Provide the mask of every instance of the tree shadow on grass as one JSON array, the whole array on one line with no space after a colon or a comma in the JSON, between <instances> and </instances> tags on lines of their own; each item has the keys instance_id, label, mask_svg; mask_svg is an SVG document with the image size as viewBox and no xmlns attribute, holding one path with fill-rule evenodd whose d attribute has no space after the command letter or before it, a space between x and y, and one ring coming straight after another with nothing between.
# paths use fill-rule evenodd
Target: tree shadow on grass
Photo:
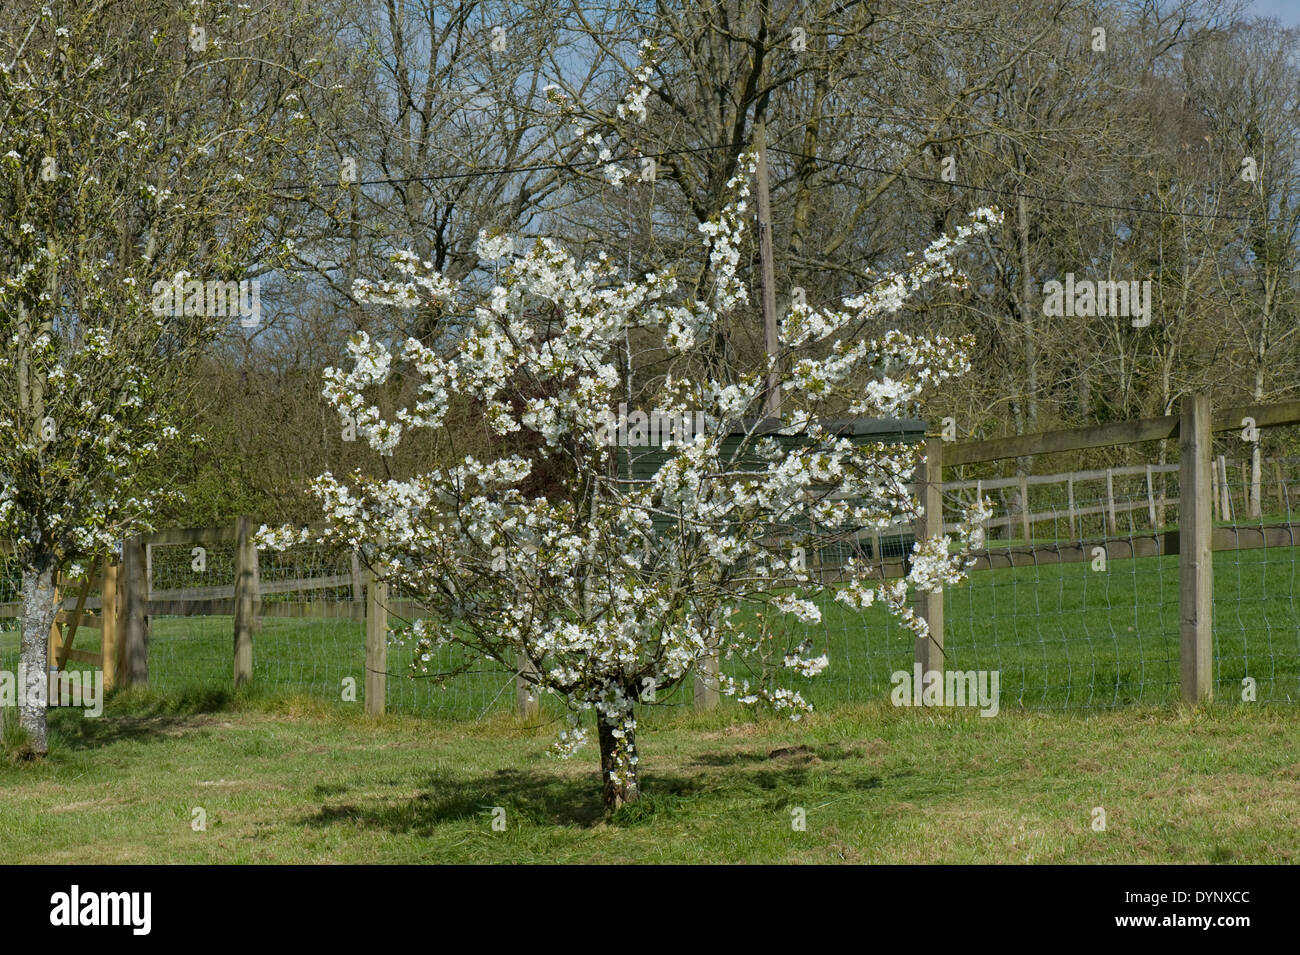
<instances>
[{"instance_id":1,"label":"tree shadow on grass","mask_svg":"<svg viewBox=\"0 0 1300 955\"><path fill-rule=\"evenodd\" d=\"M765 810L780 811L801 801L800 791L813 785L814 766L771 765L691 775L642 772L641 799L606 818L601 805L599 775L594 772L577 777L527 770L505 769L467 779L440 772L430 777L424 793L396 803L322 805L319 811L300 820L303 825L319 828L340 824L370 827L394 833L429 837L443 824L470 823L490 830L495 807L503 808L509 825L523 821L537 825L588 828L603 822L623 827L649 823L705 798L721 800L744 799L759 802ZM884 786L883 778L822 774L814 786L819 795L851 794Z\"/></svg>"},{"instance_id":2,"label":"tree shadow on grass","mask_svg":"<svg viewBox=\"0 0 1300 955\"><path fill-rule=\"evenodd\" d=\"M523 821L546 825L591 826L602 817L599 786L595 776L580 778L513 769L467 779L441 773L431 776L423 792L414 798L383 805L346 803L322 806L318 812L301 820L305 826L322 827L340 823L361 825L393 832L429 836L441 823L474 821L490 830L494 807L505 808L507 823Z\"/></svg>"},{"instance_id":3,"label":"tree shadow on grass","mask_svg":"<svg viewBox=\"0 0 1300 955\"><path fill-rule=\"evenodd\" d=\"M229 709L233 697L229 691L214 690L188 693L170 696L142 697L136 694L124 711L101 717L89 717L82 709L70 707L50 708L49 723L51 731L62 748L76 751L99 748L123 742L162 741L173 738L182 730L206 735L201 717ZM111 705L113 698L111 694L107 702Z\"/></svg>"},{"instance_id":4,"label":"tree shadow on grass","mask_svg":"<svg viewBox=\"0 0 1300 955\"><path fill-rule=\"evenodd\" d=\"M228 688L210 688L198 687L179 691L163 692L146 689L128 689L108 692L106 707L112 710L112 716L150 717L168 715L180 716L212 713L232 709L241 695L250 695L245 691L236 692Z\"/></svg>"},{"instance_id":5,"label":"tree shadow on grass","mask_svg":"<svg viewBox=\"0 0 1300 955\"><path fill-rule=\"evenodd\" d=\"M133 717L103 720L81 718L73 721L61 720L58 725L51 727L57 747L70 751L95 750L126 742L162 742L175 738L183 732L200 738L209 734L190 717L176 716L159 717L139 718Z\"/></svg>"},{"instance_id":6,"label":"tree shadow on grass","mask_svg":"<svg viewBox=\"0 0 1300 955\"><path fill-rule=\"evenodd\" d=\"M798 767L838 762L861 757L861 752L837 743L815 746L795 745L767 750L742 750L725 753L705 753L695 758L693 764L718 768L777 764Z\"/></svg>"}]
</instances>

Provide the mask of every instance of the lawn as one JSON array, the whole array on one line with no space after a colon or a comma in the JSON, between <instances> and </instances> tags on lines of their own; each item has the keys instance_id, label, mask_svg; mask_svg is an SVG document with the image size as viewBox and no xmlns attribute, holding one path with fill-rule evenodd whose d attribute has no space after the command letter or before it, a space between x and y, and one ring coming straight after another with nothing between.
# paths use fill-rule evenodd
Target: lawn
<instances>
[{"instance_id":1,"label":"lawn","mask_svg":"<svg viewBox=\"0 0 1300 955\"><path fill-rule=\"evenodd\" d=\"M567 763L543 755L556 726L523 726L505 713L469 725L392 715L378 720L306 697L167 696L137 692L113 697L101 720L57 711L51 756L41 764L0 759L0 863L500 862L875 863L1248 863L1300 861L1300 830L1295 825L1295 792L1300 779L1300 713L1288 706L1225 706L1189 713L1174 707L1136 707L1082 714L1007 711L991 720L967 712L898 710L882 704L838 705L802 723L765 719L752 723L741 710L652 712L642 720L643 801L606 821L600 816L597 755L589 749ZM505 829L493 830L493 807L504 809ZM205 813L206 830L191 828L196 808ZM1098 806L1105 811L1105 831L1092 828ZM792 828L796 808L806 815L806 830Z\"/></svg>"},{"instance_id":2,"label":"lawn","mask_svg":"<svg viewBox=\"0 0 1300 955\"><path fill-rule=\"evenodd\" d=\"M644 801L609 820L601 818L595 750L563 763L543 755L559 727L553 700L541 726L523 726L512 716L513 678L497 668L459 677L447 687L403 679L400 651L390 653L389 716L373 721L341 696L346 677L362 685L363 624L353 620L265 618L255 640L255 686L231 696L231 621L221 617L156 617L151 624L151 688L113 696L101 720L56 710L51 755L43 764L0 759L0 862L483 862L506 861L775 862L1300 862L1294 795L1300 779L1300 708L1300 662L1296 548L1216 553L1216 705L1192 714L1178 708L1177 557L1111 561L1104 573L1085 564L1041 565L976 574L968 584L948 589L945 614L950 667L1001 671L1001 711L993 720L964 712L895 709L888 705L890 672L911 667L912 636L876 608L856 613L828 603L813 636L832 656L826 675L801 687L819 710L804 723L759 719L729 702L712 714L692 711L685 691L641 712ZM0 633L0 669L16 666L17 638ZM1259 703L1240 702L1241 676L1257 678ZM504 809L505 831L492 829L493 807ZM194 809L206 813L206 831L191 829ZM791 828L796 808L807 816L806 831ZM1091 828L1097 807L1105 810L1105 831ZM88 630L76 642L94 650L96 634Z\"/></svg>"}]
</instances>

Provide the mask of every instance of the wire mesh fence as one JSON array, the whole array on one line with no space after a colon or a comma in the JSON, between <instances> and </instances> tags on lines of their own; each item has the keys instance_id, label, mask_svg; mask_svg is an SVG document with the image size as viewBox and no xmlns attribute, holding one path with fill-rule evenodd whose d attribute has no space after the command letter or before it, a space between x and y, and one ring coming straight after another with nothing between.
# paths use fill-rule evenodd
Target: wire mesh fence
<instances>
[{"instance_id":1,"label":"wire mesh fence","mask_svg":"<svg viewBox=\"0 0 1300 955\"><path fill-rule=\"evenodd\" d=\"M324 701L356 706L362 704L366 673L364 569L354 553L333 547L307 543L258 553L259 621L253 641L253 686L262 692L304 694ZM392 712L453 719L477 719L515 706L513 670L491 661L472 661L462 647L441 647L429 664L429 675L413 674L409 651L394 642L387 653L386 710ZM234 618L230 613L208 612L151 616L149 647L150 684L165 692L197 692L230 685L232 679ZM148 569L151 601L199 599L233 602L236 545L228 541L208 544L149 544ZM424 612L412 596L391 585L382 601L389 627L397 633Z\"/></svg>"},{"instance_id":2,"label":"wire mesh fence","mask_svg":"<svg viewBox=\"0 0 1300 955\"><path fill-rule=\"evenodd\" d=\"M1215 441L1215 511L1218 539L1214 563L1214 676L1216 700L1300 703L1300 608L1295 597L1300 580L1300 516L1295 510L1300 489L1300 463L1295 460L1255 460L1241 453L1241 441L1230 435Z\"/></svg>"},{"instance_id":3,"label":"wire mesh fence","mask_svg":"<svg viewBox=\"0 0 1300 955\"><path fill-rule=\"evenodd\" d=\"M944 588L944 664L950 669L998 671L1003 706L1065 709L1172 703L1180 698L1179 477L1177 465L1156 464L1150 466L945 484L945 515L950 522L978 494L994 501L987 543L967 581ZM1300 702L1300 607L1295 596L1300 577L1300 517L1294 511L1300 484L1300 459L1262 456L1257 469L1231 432L1216 445L1214 592L1215 698L1223 701ZM912 669L914 636L877 607L857 612L824 605L821 643L830 653L831 665L808 694L814 699L879 698L889 690L891 673ZM1294 436L1278 436L1278 444L1294 446Z\"/></svg>"},{"instance_id":4,"label":"wire mesh fence","mask_svg":"<svg viewBox=\"0 0 1300 955\"><path fill-rule=\"evenodd\" d=\"M260 690L306 694L327 701L350 702L360 699L364 682L364 608L355 558L349 553L313 544L301 544L282 551L266 550L258 555L259 620L253 643L253 683ZM236 567L236 544L228 540L191 544L152 543L148 545L149 600L191 604L194 614L154 614L150 618L149 656L150 684L165 692L194 692L229 686L233 678L233 607Z\"/></svg>"},{"instance_id":5,"label":"wire mesh fence","mask_svg":"<svg viewBox=\"0 0 1300 955\"><path fill-rule=\"evenodd\" d=\"M86 561L68 568L66 574L61 574L58 587L65 611L60 617L59 632L62 640L71 641L67 648L77 650L76 657L101 655L104 641L95 617L102 600L102 566L95 562ZM0 548L0 672L18 674L20 652L20 618L22 606L22 564L11 548ZM102 660L93 663L84 659L70 658L64 660L62 669L69 672L90 671L102 668ZM77 619L77 627L71 626L77 600L83 596L83 615ZM60 705L57 693L52 693L49 699L50 705ZM52 658L50 666L57 665Z\"/></svg>"},{"instance_id":6,"label":"wire mesh fence","mask_svg":"<svg viewBox=\"0 0 1300 955\"><path fill-rule=\"evenodd\" d=\"M967 581L943 591L945 668L999 673L1002 707L1065 709L1172 703L1180 696L1179 465L1154 459L1151 465L945 483L945 514L950 523L977 494L995 502L984 547ZM1275 452L1300 446L1300 428L1273 431L1269 453L1258 453L1232 432L1220 433L1214 446L1213 673L1216 700L1300 703L1299 539L1300 458ZM303 694L342 705L362 706L366 672L365 572L353 553L310 543L257 555L259 622L254 636L253 685L266 692ZM149 618L149 683L164 693L204 692L231 687L238 546L227 529L208 539L175 544L165 535L146 549L147 596L153 610ZM861 611L821 598L821 621L791 635L828 654L830 665L819 677L788 683L816 705L889 698L893 673L912 670L915 635L878 604ZM428 660L429 675L412 674L409 646L388 648L387 711L459 720L478 720L516 707L516 675L506 663L472 659L462 646L443 646ZM901 526L827 547L815 556L816 569L830 574L851 558L887 577L905 573L912 540L910 528ZM21 573L12 552L0 552L0 670L17 668ZM416 596L391 588L383 598L389 627L397 631L425 613ZM690 706L694 695L689 683L659 695L660 706ZM741 660L722 660L722 672L741 680L755 676ZM94 651L97 634L79 635L78 646ZM542 699L543 713L558 716L559 703Z\"/></svg>"},{"instance_id":7,"label":"wire mesh fence","mask_svg":"<svg viewBox=\"0 0 1300 955\"><path fill-rule=\"evenodd\" d=\"M944 590L945 664L959 670L996 670L1000 675L1001 698L1004 706L1064 708L1174 702L1179 697L1179 556L1148 512L1148 489L1112 478L1108 487L1096 479L1071 482L1064 495L1056 484L1029 485L1028 499L1016 495L995 509L994 521L1001 521L967 581ZM1172 492L1164 504L1169 520L1176 521L1176 472ZM968 493L964 488L948 494L954 509Z\"/></svg>"},{"instance_id":8,"label":"wire mesh fence","mask_svg":"<svg viewBox=\"0 0 1300 955\"><path fill-rule=\"evenodd\" d=\"M21 599L21 566L11 550L0 550L0 603L13 607L13 611L9 614L0 617L0 670L12 673L17 672L19 653L19 623L17 612Z\"/></svg>"},{"instance_id":9,"label":"wire mesh fence","mask_svg":"<svg viewBox=\"0 0 1300 955\"><path fill-rule=\"evenodd\" d=\"M474 657L462 646L449 644L436 648L425 663L428 673L417 673L412 666L413 658L409 645L390 644L388 655L387 707L390 711L457 719L481 719L492 713L510 710L516 703L514 670L499 662ZM399 631L427 613L418 603L418 595L404 593L400 588L389 585L387 597L388 625Z\"/></svg>"},{"instance_id":10,"label":"wire mesh fence","mask_svg":"<svg viewBox=\"0 0 1300 955\"><path fill-rule=\"evenodd\" d=\"M150 685L165 693L199 692L228 686L232 676L232 618L228 615L192 614L188 615L159 614L148 616ZM206 541L198 544L147 544L146 578L148 599L169 600L216 598L234 593L235 546L233 542Z\"/></svg>"},{"instance_id":11,"label":"wire mesh fence","mask_svg":"<svg viewBox=\"0 0 1300 955\"><path fill-rule=\"evenodd\" d=\"M300 544L284 551L266 550L257 555L261 612L259 628L254 639L254 681L276 689L289 689L328 700L343 700L346 688L355 684L359 700L364 682L364 605L359 568L351 552L314 544Z\"/></svg>"}]
</instances>

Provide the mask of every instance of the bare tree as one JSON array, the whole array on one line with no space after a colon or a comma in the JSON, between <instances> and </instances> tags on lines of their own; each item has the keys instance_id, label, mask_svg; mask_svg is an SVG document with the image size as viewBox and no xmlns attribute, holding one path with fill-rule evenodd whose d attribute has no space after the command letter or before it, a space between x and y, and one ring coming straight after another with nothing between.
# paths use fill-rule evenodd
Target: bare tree
<instances>
[{"instance_id":1,"label":"bare tree","mask_svg":"<svg viewBox=\"0 0 1300 955\"><path fill-rule=\"evenodd\" d=\"M1236 335L1234 346L1223 355L1230 368L1238 369L1251 399L1258 402L1295 390L1300 361L1300 287L1296 277L1300 262L1300 85L1300 30L1279 30L1275 24L1255 23L1207 43L1188 63L1188 87L1196 107L1204 116L1221 159L1220 177L1236 186L1229 207L1243 216L1242 224L1215 262L1219 300ZM1252 445L1248 512L1252 519L1261 516L1261 447L1258 440Z\"/></svg>"}]
</instances>

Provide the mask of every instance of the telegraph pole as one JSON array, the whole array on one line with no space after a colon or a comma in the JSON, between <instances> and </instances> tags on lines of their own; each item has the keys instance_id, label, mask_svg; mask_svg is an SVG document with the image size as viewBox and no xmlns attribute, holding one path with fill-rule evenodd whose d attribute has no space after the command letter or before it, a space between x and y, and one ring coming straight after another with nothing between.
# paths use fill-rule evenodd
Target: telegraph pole
<instances>
[{"instance_id":1,"label":"telegraph pole","mask_svg":"<svg viewBox=\"0 0 1300 955\"><path fill-rule=\"evenodd\" d=\"M761 270L761 298L767 353L770 359L774 359L779 349L776 314L774 269L766 143L765 120L759 119L754 126L754 142L757 153L756 194L758 225L758 242ZM774 364L767 374L765 413L767 417L780 418L781 402L778 370Z\"/></svg>"}]
</instances>

